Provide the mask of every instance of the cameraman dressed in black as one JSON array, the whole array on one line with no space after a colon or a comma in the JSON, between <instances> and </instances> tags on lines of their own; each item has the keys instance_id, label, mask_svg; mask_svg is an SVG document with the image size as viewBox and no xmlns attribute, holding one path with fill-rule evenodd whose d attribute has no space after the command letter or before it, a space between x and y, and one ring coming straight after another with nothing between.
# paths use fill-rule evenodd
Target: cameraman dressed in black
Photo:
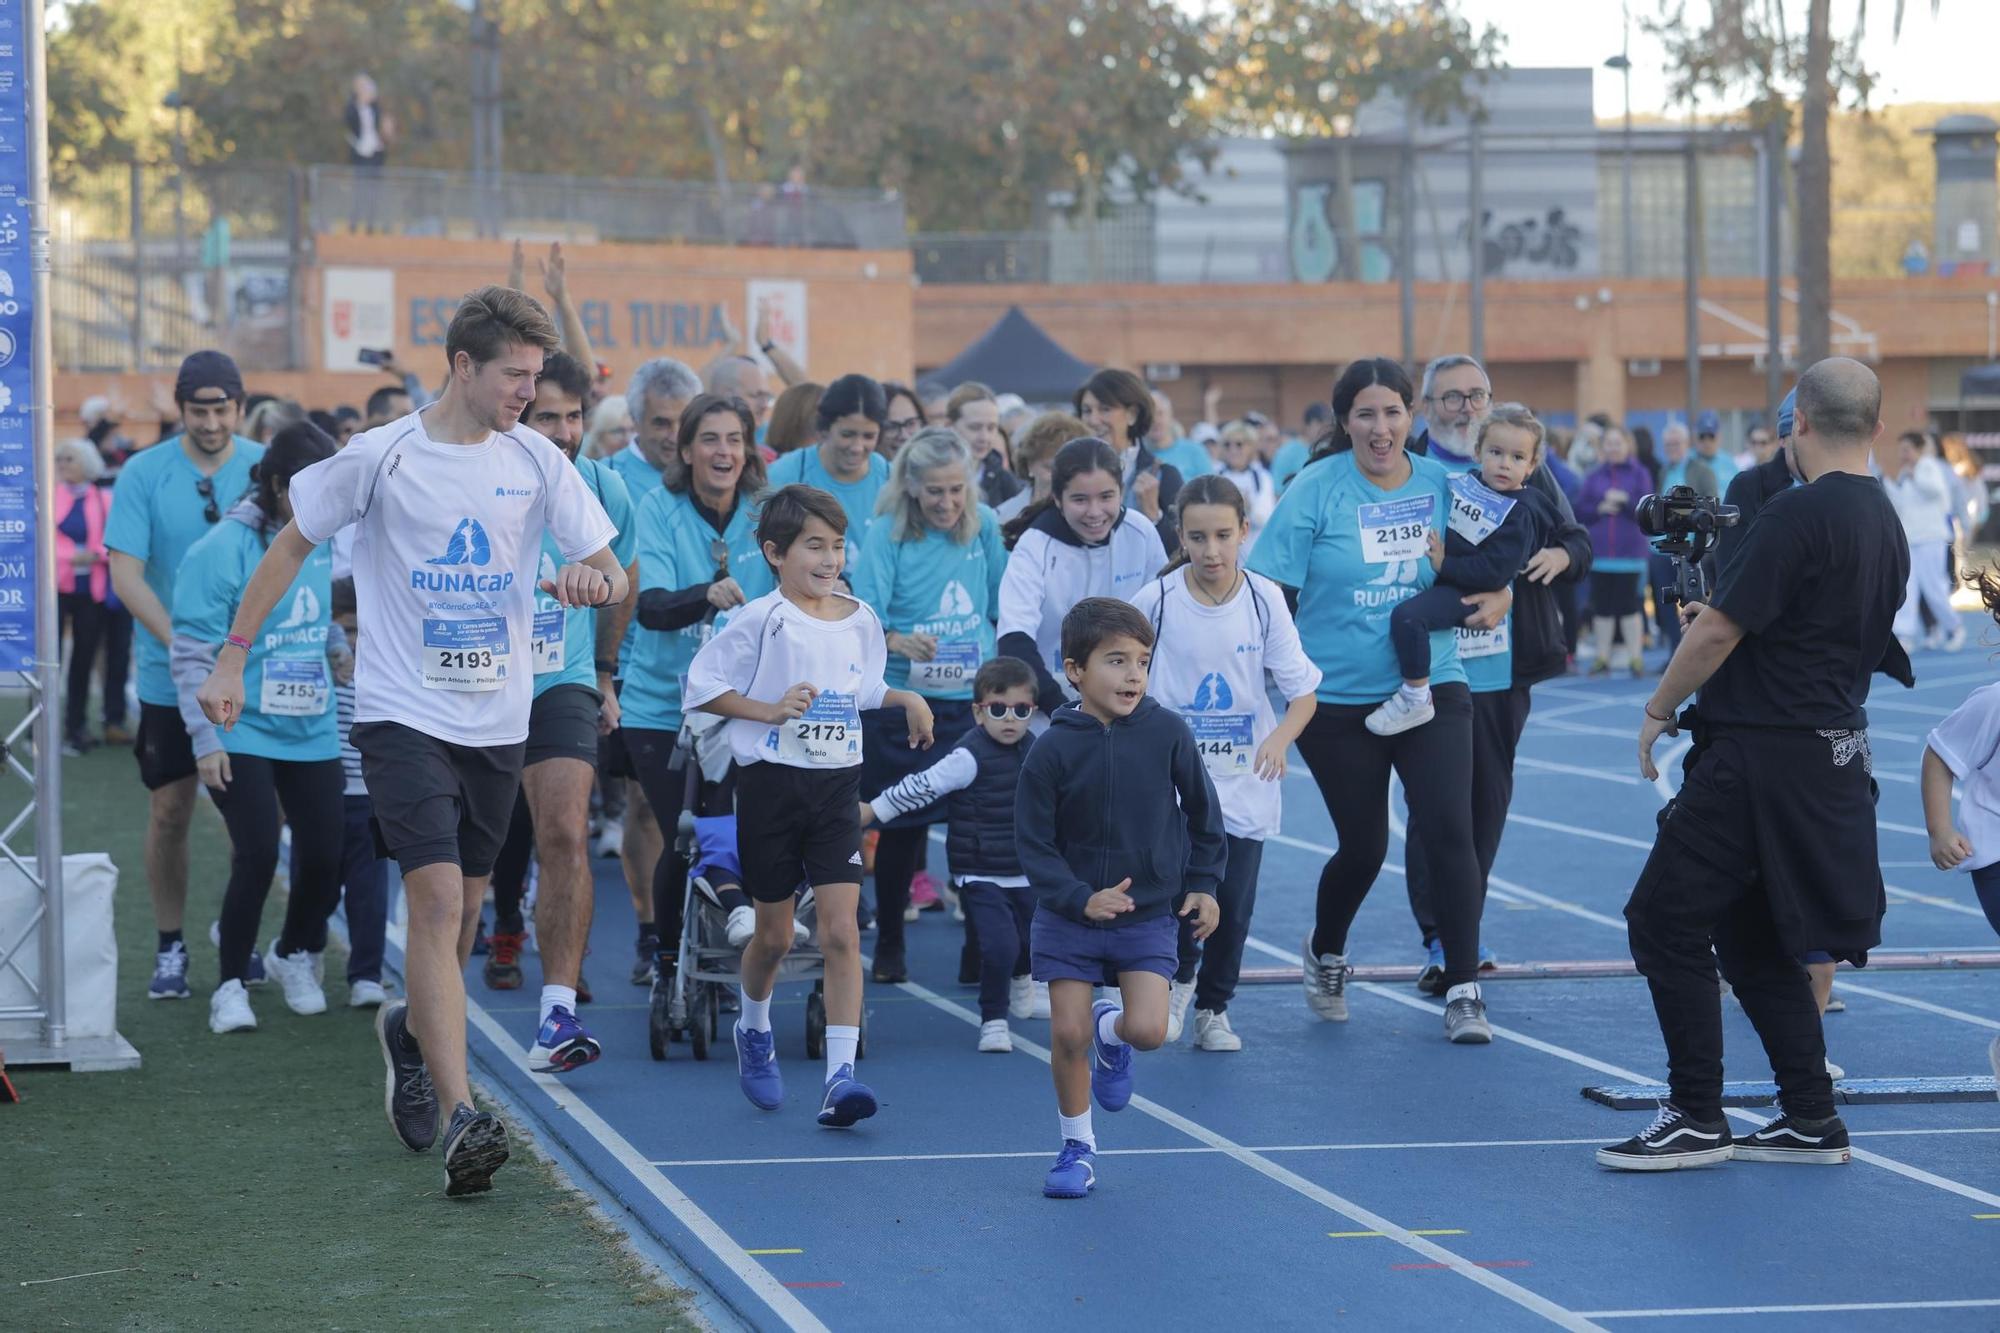
<instances>
[{"instance_id":1,"label":"cameraman dressed in black","mask_svg":"<svg viewBox=\"0 0 2000 1333\"><path fill-rule=\"evenodd\" d=\"M1698 688L1702 752L1661 817L1659 836L1626 909L1632 955L1649 984L1668 1052L1671 1099L1645 1133L1597 1153L1600 1164L1622 1169L1661 1170L1730 1160L1838 1162L1848 1160L1848 1136L1835 1113L1818 1011L1799 954L1813 948L1859 963L1878 942L1884 906L1863 699L1886 646L1908 574L1909 554L1895 510L1868 469L1871 445L1880 432L1880 384L1865 365L1834 357L1810 367L1798 382L1792 459L1803 484L1773 496L1745 532L1709 607L1696 616L1646 709L1638 746L1641 773L1656 778L1652 749L1661 734L1676 734L1675 709ZM1723 1074L1718 960L1771 1057L1783 1116L1746 1138L1734 1141L1720 1108Z\"/></svg>"}]
</instances>

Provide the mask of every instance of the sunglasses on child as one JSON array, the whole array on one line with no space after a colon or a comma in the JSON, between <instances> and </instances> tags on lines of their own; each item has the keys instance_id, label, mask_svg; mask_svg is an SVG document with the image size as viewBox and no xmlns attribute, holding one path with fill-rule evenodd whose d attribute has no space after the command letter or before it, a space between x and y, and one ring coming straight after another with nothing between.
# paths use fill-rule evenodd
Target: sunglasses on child
<instances>
[{"instance_id":1,"label":"sunglasses on child","mask_svg":"<svg viewBox=\"0 0 2000 1333\"><path fill-rule=\"evenodd\" d=\"M1010 716L1017 720L1026 720L1033 715L1036 705L1029 703L1006 704L1000 703L987 703L982 706L988 717L996 721L1002 720Z\"/></svg>"}]
</instances>

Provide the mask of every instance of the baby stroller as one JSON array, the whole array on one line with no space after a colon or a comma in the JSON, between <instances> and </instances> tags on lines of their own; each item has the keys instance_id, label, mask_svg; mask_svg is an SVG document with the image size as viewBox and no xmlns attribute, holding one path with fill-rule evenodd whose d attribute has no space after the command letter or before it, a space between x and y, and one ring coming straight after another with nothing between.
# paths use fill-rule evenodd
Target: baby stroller
<instances>
[{"instance_id":1,"label":"baby stroller","mask_svg":"<svg viewBox=\"0 0 2000 1333\"><path fill-rule=\"evenodd\" d=\"M675 832L675 851L689 868L683 906L683 923L678 949L677 984L664 994L656 987L649 1014L649 1045L653 1060L667 1060L671 1043L685 1037L697 1062L708 1060L711 1045L718 1041L722 1008L740 985L741 948L728 940L729 908L714 883L741 879L735 858L735 816L697 818L695 811L703 772L690 731L684 727L678 743L687 776L683 807ZM812 980L813 988L806 1000L806 1053L812 1059L823 1058L827 1023L823 983L824 960L815 943L816 910L812 889L803 886L795 910L795 942L779 969L777 982ZM856 1058L866 1055L867 1031L864 1011Z\"/></svg>"}]
</instances>

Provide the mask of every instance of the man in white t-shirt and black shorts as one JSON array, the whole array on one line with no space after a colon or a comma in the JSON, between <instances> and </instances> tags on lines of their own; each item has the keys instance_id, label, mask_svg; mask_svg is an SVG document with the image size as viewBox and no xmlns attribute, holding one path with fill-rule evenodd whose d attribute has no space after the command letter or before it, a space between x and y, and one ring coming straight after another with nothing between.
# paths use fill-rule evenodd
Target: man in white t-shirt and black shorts
<instances>
[{"instance_id":1,"label":"man in white t-shirt and black shorts","mask_svg":"<svg viewBox=\"0 0 2000 1333\"><path fill-rule=\"evenodd\" d=\"M377 1023L388 1074L387 1111L400 1140L413 1151L427 1151L439 1136L439 1105L451 1108L444 1132L448 1196L484 1191L507 1156L506 1132L495 1118L472 1107L466 1064L464 968L491 866L505 835L520 781L532 699L532 629L536 586L565 606L600 606L623 601L627 579L609 547L617 530L569 460L548 439L519 424L557 334L543 307L518 291L493 285L465 297L447 330L448 384L431 407L355 437L345 450L295 476L289 490L295 519L275 538L245 592L232 633L199 697L208 717L226 729L241 715L244 648L312 548L354 524L354 573L360 617L369 629L357 662L355 743L373 800L378 843L400 863L410 907L405 969L409 1001L384 1006ZM564 557L553 578L536 578L545 531Z\"/></svg>"}]
</instances>

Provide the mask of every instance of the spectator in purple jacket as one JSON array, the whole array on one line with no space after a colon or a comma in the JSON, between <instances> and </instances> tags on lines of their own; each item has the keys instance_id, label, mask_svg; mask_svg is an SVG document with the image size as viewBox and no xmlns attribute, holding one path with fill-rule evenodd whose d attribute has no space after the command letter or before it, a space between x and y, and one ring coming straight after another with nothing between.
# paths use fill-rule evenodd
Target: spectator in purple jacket
<instances>
[{"instance_id":1,"label":"spectator in purple jacket","mask_svg":"<svg viewBox=\"0 0 2000 1333\"><path fill-rule=\"evenodd\" d=\"M1632 675L1644 675L1642 598L1641 589L1650 547L1632 514L1640 498L1652 490L1652 477L1636 458L1628 435L1615 425L1605 429L1600 445L1600 463L1585 479L1576 507L1579 519L1588 522L1593 552L1590 594L1593 639L1597 653L1591 675L1609 673L1614 634L1623 638Z\"/></svg>"}]
</instances>

